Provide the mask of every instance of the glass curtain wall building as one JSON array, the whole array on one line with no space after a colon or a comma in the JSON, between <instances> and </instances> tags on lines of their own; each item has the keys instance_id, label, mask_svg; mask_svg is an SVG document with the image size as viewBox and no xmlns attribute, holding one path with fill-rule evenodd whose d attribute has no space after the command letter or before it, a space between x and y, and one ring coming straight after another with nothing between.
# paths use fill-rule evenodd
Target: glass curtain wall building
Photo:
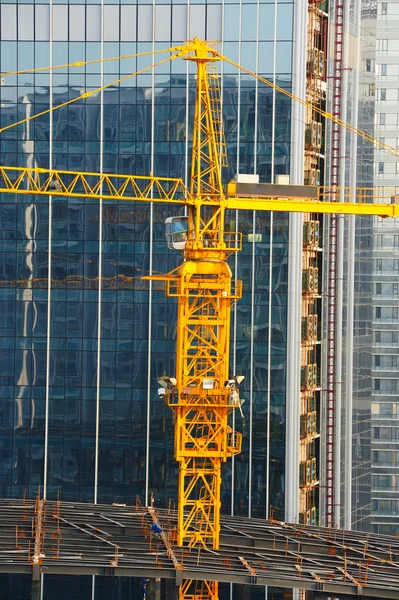
<instances>
[{"instance_id":1,"label":"glass curtain wall building","mask_svg":"<svg viewBox=\"0 0 399 600\"><path fill-rule=\"evenodd\" d=\"M351 528L363 531L370 531L371 494L371 407L370 403L372 356L370 350L372 342L372 286L371 282L372 262L372 217L356 217L355 222L355 258L353 268L354 277L353 288L353 348L350 342L347 346L345 382L345 397L350 401L352 394L352 438L350 442L352 454L352 477ZM376 37L376 7L374 2L362 0L360 8L360 63L357 98L358 127L375 137L376 133L374 127L375 103L375 78L370 66L375 61ZM369 143L358 137L357 148L356 181L358 187L374 187L374 147ZM346 509L344 525L349 524L349 511ZM345 487L349 485L349 477L347 473ZM350 359L349 352L353 352L353 360ZM351 253L348 247L348 258ZM348 235L349 243L352 236ZM350 370L353 366L352 377ZM348 325L352 325L349 318ZM351 307L350 301L347 309Z\"/></svg>"},{"instance_id":2,"label":"glass curtain wall building","mask_svg":"<svg viewBox=\"0 0 399 600\"><path fill-rule=\"evenodd\" d=\"M337 349L336 378L335 462L337 466L335 474L335 522L342 528L370 531L371 500L371 445L372 307L371 279L372 275L372 217L340 217L339 228L337 304L340 322L337 326L336 345ZM342 88L341 107L343 120L374 136L379 134L374 130L375 98L375 84L374 67L376 48L376 4L370 0L357 0L345 4L344 21ZM342 130L341 134L340 185L353 187L373 187L374 145ZM333 30L330 36L329 67L331 74L334 57ZM329 258L325 251L325 271L327 271ZM334 24L335 2L331 10ZM328 218L325 235L328 240Z\"/></svg>"},{"instance_id":3,"label":"glass curtain wall building","mask_svg":"<svg viewBox=\"0 0 399 600\"><path fill-rule=\"evenodd\" d=\"M398 359L399 263L399 229L395 219L364 218L347 218L342 225L342 271L344 283L342 291L343 329L341 344L343 352L342 371L336 380L345 382L339 388L338 433L339 444L337 463L342 465L337 473L340 503L338 523L343 527L394 535L399 531L397 490L399 486L399 416L397 363ZM347 22L345 66L350 68L342 74L347 84L343 100L348 121L395 148L399 146L397 128L399 111L398 80L399 65L397 31L399 23L399 9L397 1L362 0L347 5ZM397 158L360 139L356 142L346 134L346 151L342 161L345 185L379 188L379 197L385 196L387 203L398 194L397 182L398 168ZM355 62L351 54L356 47L358 53Z\"/></svg>"},{"instance_id":4,"label":"glass curtain wall building","mask_svg":"<svg viewBox=\"0 0 399 600\"><path fill-rule=\"evenodd\" d=\"M165 250L164 221L176 208L145 205L47 198L3 195L0 200L1 251L0 256L0 365L0 494L5 497L35 496L40 485L46 498L80 501L134 503L137 494L146 502L152 492L158 507L176 501L177 466L173 457L173 421L170 412L156 394L156 376L174 371L176 307L154 284L148 289L140 279L141 275L170 272L181 258ZM0 164L63 169L189 178L196 75L190 64L179 59L131 79L128 75L160 59L148 56L4 76L0 85L2 127L120 79L122 83L2 133ZM295 93L304 88L306 36L305 3L255 0L131 2L9 2L1 1L0 70L4 73L165 49L195 36L215 41L228 57ZM297 459L291 452L295 439L286 440L286 397L299 397L299 362L287 373L287 320L300 330L300 319L289 305L288 285L300 303L300 282L294 290L289 245L290 222L302 231L293 217L264 213L230 214L230 227L243 232L244 250L231 264L235 277L244 281L244 297L234 309L231 354L232 371L245 375L245 421L235 423L244 433L243 453L226 466L223 481L223 511L234 514L266 516L271 505L277 518L283 518L285 506L295 513L298 473L291 468ZM291 174L292 182L303 182L303 133L299 111L287 98L243 75L239 76L228 64L219 64L229 166L224 176L226 182L237 173L258 173L263 181L274 181L276 174ZM43 596L50 598L61 587L80 597L92 597L92 580L71 584L47 578ZM112 589L128 598L135 585L120 582ZM102 584L96 583L96 597L102 597ZM291 129L291 111L296 115L295 127ZM287 477L291 491L287 502ZM292 60L297 66L292 78Z\"/></svg>"}]
</instances>

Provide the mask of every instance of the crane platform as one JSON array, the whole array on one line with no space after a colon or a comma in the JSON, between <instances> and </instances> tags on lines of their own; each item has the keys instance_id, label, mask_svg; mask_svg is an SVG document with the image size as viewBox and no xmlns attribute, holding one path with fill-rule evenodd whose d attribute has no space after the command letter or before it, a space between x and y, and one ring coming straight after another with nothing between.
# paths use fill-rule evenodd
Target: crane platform
<instances>
[{"instance_id":1,"label":"crane platform","mask_svg":"<svg viewBox=\"0 0 399 600\"><path fill-rule=\"evenodd\" d=\"M83 575L160 578L174 579L176 583L176 591L187 580L227 582L241 584L305 589L315 593L318 599L334 594L341 598L360 595L370 598L399 598L399 539L394 537L319 527L284 523L279 521L227 516L221 518L220 547L219 551L176 546L177 511L172 508L164 509L143 506L138 502L134 506L45 501L37 496L36 500L0 499L0 573L32 575L32 598L39 597L38 589L42 574ZM163 532L156 534L151 533L154 521L161 526Z\"/></svg>"}]
</instances>

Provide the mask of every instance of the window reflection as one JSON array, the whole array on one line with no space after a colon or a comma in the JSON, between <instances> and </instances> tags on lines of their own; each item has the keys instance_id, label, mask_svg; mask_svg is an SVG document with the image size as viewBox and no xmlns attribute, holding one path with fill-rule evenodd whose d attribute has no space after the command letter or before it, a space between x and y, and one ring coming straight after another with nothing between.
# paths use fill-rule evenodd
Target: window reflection
<instances>
[{"instance_id":1,"label":"window reflection","mask_svg":"<svg viewBox=\"0 0 399 600\"><path fill-rule=\"evenodd\" d=\"M160 506L176 496L177 467L173 458L173 415L154 397L147 415L148 321L149 317L148 294L140 277L149 272L150 228L153 236L152 269L164 273L175 267L178 259L165 253L163 220L174 210L154 208L151 226L148 205L104 204L101 254L102 278L99 282L99 209L96 203L65 198L54 200L51 220L52 264L48 273L48 205L45 201L15 202L3 197L0 203L0 237L7 245L0 254L0 292L12 292L3 298L0 331L5 342L13 347L0 348L0 389L8 390L0 401L0 424L15 441L14 455L4 454L4 468L15 495L43 480L44 406L47 358L47 288L50 275L52 288L49 363L49 425L48 494L53 498L61 486L64 499L93 500L97 376L100 384L99 500L105 502L130 500L145 490L147 419L150 425L151 450L149 468L150 485ZM262 241L252 244L253 215L242 214L238 225L244 236L244 246L234 275L244 281L244 297L238 305L232 338L236 339L235 358L237 367L245 376L246 416L252 401L253 420L252 447L249 443L248 419L243 423L244 453L236 459L234 481L228 464L222 486L226 511L232 500L236 511L247 514L250 494L254 515L265 516L265 445L269 334L273 353L271 364L271 502L277 506L283 505L284 416L288 219L284 216L275 220L272 274L272 329L269 333L270 219L259 214L255 224ZM151 75L119 90L111 89L104 94L103 121L103 168L109 172L148 174L151 169L159 175L182 177L190 156L192 140L186 134L186 119L194 117L195 77L189 78L188 115L185 73L160 71L154 94L154 125L152 119ZM252 173L255 167L266 182L271 178L272 91L243 78L239 96L237 74L225 69L223 99L227 148L231 159L226 181L238 170ZM101 108L97 97L55 111L52 131L53 165L61 169L99 170ZM55 3L53 58L55 64L99 57L100 11L97 5ZM151 312L151 386L160 372L173 372L175 366L176 304L154 289ZM16 43L3 37L0 59L3 71L31 64L47 64L49 24L47 6L33 5L36 17L32 23L24 17L30 11L21 5L20 37L29 36L34 21L38 43L27 38L17 51ZM258 49L259 71L269 78L273 68L272 36L267 32L274 22L274 5L261 3L261 44L256 49L256 5L249 3L245 7L242 28L242 63L253 69ZM122 41L150 41L152 6L114 5L107 6L106 53L118 53L116 38L121 25ZM4 163L49 167L49 119L44 117L32 123L33 150L23 145L28 131L11 131L2 138L1 152ZM47 74L24 79L30 85L21 91L11 78L3 97L2 126L25 114L27 105L35 112L49 108ZM98 64L75 70L54 72L54 104L63 102L100 83ZM290 102L276 94L275 172L289 173L290 133ZM187 6L156 6L156 37L160 41L185 38ZM219 5L192 4L193 28L212 30L216 37L222 23ZM278 6L278 39L284 59L277 70L289 74L291 53L289 28L291 6ZM238 3L225 10L226 53L238 60ZM102 288L100 365L97 353L98 315L98 288ZM128 67L117 60L106 72L136 69L136 61ZM126 28L124 13L138 18L137 26ZM67 44L68 20L79 20ZM290 75L278 77L278 85L290 87ZM250 453L253 466L251 491L248 467ZM240 138L237 145L237 120L240 116ZM211 24L205 20L207 11L214 16ZM13 17L7 35L13 35Z\"/></svg>"}]
</instances>

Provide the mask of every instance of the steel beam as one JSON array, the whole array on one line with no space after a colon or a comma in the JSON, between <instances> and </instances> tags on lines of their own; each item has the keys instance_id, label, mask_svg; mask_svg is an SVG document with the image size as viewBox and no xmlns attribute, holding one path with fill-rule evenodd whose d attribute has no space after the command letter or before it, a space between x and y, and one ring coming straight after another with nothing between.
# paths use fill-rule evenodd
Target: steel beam
<instances>
[{"instance_id":1,"label":"steel beam","mask_svg":"<svg viewBox=\"0 0 399 600\"><path fill-rule=\"evenodd\" d=\"M374 204L343 202L333 202L317 200L293 200L285 198L274 198L276 197L262 198L230 197L226 200L228 209L235 210L259 210L281 212L335 214L341 214L372 215L384 217L399 217L399 205L395 204Z\"/></svg>"},{"instance_id":2,"label":"steel beam","mask_svg":"<svg viewBox=\"0 0 399 600\"><path fill-rule=\"evenodd\" d=\"M39 567L35 564L32 568L32 589L31 596L32 600L41 600L41 587L42 579Z\"/></svg>"},{"instance_id":3,"label":"steel beam","mask_svg":"<svg viewBox=\"0 0 399 600\"><path fill-rule=\"evenodd\" d=\"M306 590L323 595L353 597L360 594L366 598L399 598L399 539L356 532L236 517L221 517L221 545L218 551L177 546L175 540L177 512L157 509L156 514L144 508L73 503L46 503L46 519L35 502L16 500L0 500L0 573L12 573L31 574L34 599L40 600L40 574L93 575L120 577L147 577L155 583L155 592L159 597L159 579L168 580L168 598L178 599L180 585L190 582L228 582L247 586L254 585ZM160 540L150 544L148 533L154 518L161 523L167 544Z\"/></svg>"}]
</instances>

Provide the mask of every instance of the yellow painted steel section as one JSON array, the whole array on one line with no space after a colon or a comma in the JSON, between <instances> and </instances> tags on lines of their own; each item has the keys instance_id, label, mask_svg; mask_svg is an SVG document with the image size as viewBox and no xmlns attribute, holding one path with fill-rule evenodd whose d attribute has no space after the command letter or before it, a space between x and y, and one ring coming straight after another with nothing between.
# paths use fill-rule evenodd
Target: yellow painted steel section
<instances>
[{"instance_id":1,"label":"yellow painted steel section","mask_svg":"<svg viewBox=\"0 0 399 600\"><path fill-rule=\"evenodd\" d=\"M218 583L210 581L199 581L185 580L181 587L179 600L201 600L218 599Z\"/></svg>"},{"instance_id":2,"label":"yellow painted steel section","mask_svg":"<svg viewBox=\"0 0 399 600\"><path fill-rule=\"evenodd\" d=\"M241 451L241 435L233 431L228 422L229 415L238 405L231 388L225 389L224 384L229 378L228 365L230 334L230 318L231 304L241 297L241 282L232 282L231 272L227 262L186 261L181 266L175 280L166 281L166 293L168 297L178 296L178 321L176 363L177 387L168 393L167 403L175 413L175 456L180 465L179 482L178 531L178 544L188 543L190 547L198 545L218 549L220 524L220 477L221 463Z\"/></svg>"},{"instance_id":3,"label":"yellow painted steel section","mask_svg":"<svg viewBox=\"0 0 399 600\"><path fill-rule=\"evenodd\" d=\"M399 204L373 203L338 202L303 200L297 200L280 198L235 198L229 197L227 201L227 208L234 210L258 210L282 212L314 213L333 214L372 215L395 218L399 217Z\"/></svg>"},{"instance_id":4,"label":"yellow painted steel section","mask_svg":"<svg viewBox=\"0 0 399 600\"><path fill-rule=\"evenodd\" d=\"M241 249L241 233L223 231L225 209L278 211L283 212L314 212L326 214L341 214L374 215L394 218L399 216L399 204L385 202L389 198L399 198L397 188L344 188L343 192L348 202L332 202L333 190L319 188L319 200L269 197L234 197L235 186L233 182L228 185L228 197L224 197L223 190L218 196L214 191L221 182L209 165L199 173L199 178L209 177L212 182L207 184L204 197L198 196L197 187L198 174L194 173L194 181L189 192L182 179L148 176L122 175L35 168L0 166L0 193L63 197L94 198L115 201L135 201L195 205L196 209L192 215L196 235L192 237L187 246L186 256L199 261L205 248L208 258L222 259ZM216 156L223 156L218 141L215 141L212 154ZM204 214L206 210L213 211L210 217ZM219 128L215 135L216 140L220 138ZM201 161L206 153L201 150L200 155ZM207 119L211 120L211 110Z\"/></svg>"},{"instance_id":5,"label":"yellow painted steel section","mask_svg":"<svg viewBox=\"0 0 399 600\"><path fill-rule=\"evenodd\" d=\"M240 404L237 388L226 388L225 383L231 375L229 371L230 314L232 303L241 297L241 282L232 283L232 273L226 261L227 256L241 249L241 236L225 233L226 199L224 195L220 167L227 165L220 99L219 81L214 66L207 64L212 58L205 43L196 40L194 52L186 57L197 63L197 79L190 194L194 202L188 206L188 239L184 253L185 261L178 270L175 280L170 279L165 283L167 297L177 296L178 305L176 367L176 389L168 390L167 401L175 414L175 457L179 464L178 544L193 547L218 549L220 533L221 483L221 464L241 450L241 436L229 426L228 417ZM186 581L180 588L179 600L218 600L218 584L211 582Z\"/></svg>"},{"instance_id":6,"label":"yellow painted steel section","mask_svg":"<svg viewBox=\"0 0 399 600\"><path fill-rule=\"evenodd\" d=\"M61 197L69 197L94 198L106 200L126 200L176 203L183 204L190 202L190 195L182 180L177 178L148 177L131 175L103 174L92 172L84 172L53 170L38 168L25 168L0 166L0 192Z\"/></svg>"}]
</instances>

